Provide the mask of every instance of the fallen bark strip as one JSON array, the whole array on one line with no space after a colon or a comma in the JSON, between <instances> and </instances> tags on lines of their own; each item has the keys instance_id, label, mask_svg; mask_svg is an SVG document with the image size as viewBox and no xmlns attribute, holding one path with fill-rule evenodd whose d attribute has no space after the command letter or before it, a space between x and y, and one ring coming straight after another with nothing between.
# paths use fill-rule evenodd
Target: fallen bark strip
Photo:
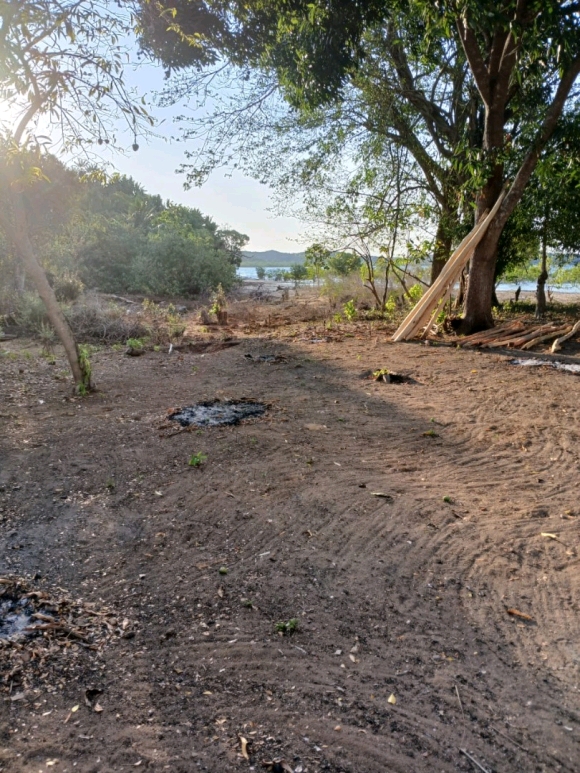
<instances>
[{"instance_id":1,"label":"fallen bark strip","mask_svg":"<svg viewBox=\"0 0 580 773\"><path fill-rule=\"evenodd\" d=\"M450 283L447 290L437 305L428 323L425 328L422 338L426 339L430 333L432 327L441 312L444 308L446 303L450 299L454 285L454 282Z\"/></svg>"},{"instance_id":2,"label":"fallen bark strip","mask_svg":"<svg viewBox=\"0 0 580 773\"><path fill-rule=\"evenodd\" d=\"M440 275L399 327L393 336L392 341L408 340L413 337L424 327L432 313L448 290L450 285L455 284L461 272L469 260L476 246L480 242L502 203L505 191L498 199L490 212L485 215L462 242L443 268Z\"/></svg>"},{"instance_id":3,"label":"fallen bark strip","mask_svg":"<svg viewBox=\"0 0 580 773\"><path fill-rule=\"evenodd\" d=\"M553 339L555 337L559 336L563 333L565 334L570 331L569 325L567 327L539 336L525 343L520 349L525 350L531 348L539 343L544 341Z\"/></svg>"},{"instance_id":4,"label":"fallen bark strip","mask_svg":"<svg viewBox=\"0 0 580 773\"><path fill-rule=\"evenodd\" d=\"M561 349L561 344L565 341L574 336L580 329L580 319L574 325L570 331L566 334L560 337L554 341L551 348L551 352L554 353Z\"/></svg>"}]
</instances>

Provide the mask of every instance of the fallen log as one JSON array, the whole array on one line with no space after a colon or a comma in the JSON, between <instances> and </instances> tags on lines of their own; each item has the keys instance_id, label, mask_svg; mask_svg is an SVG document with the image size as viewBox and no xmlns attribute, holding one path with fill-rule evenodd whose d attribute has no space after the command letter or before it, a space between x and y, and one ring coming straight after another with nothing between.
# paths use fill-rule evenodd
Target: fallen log
<instances>
[{"instance_id":1,"label":"fallen log","mask_svg":"<svg viewBox=\"0 0 580 773\"><path fill-rule=\"evenodd\" d=\"M496 339L490 341L482 345L487 348L493 348L505 346L519 348L528 341L540 335L554 331L560 332L560 330L552 325L546 325L531 329L526 333L522 335L519 334L507 336L509 337L502 336Z\"/></svg>"},{"instance_id":2,"label":"fallen log","mask_svg":"<svg viewBox=\"0 0 580 773\"><path fill-rule=\"evenodd\" d=\"M495 339L499 336L520 333L526 329L523 322L516 320L495 328L473 334L465 337L460 340L458 345L462 347L476 346L485 341Z\"/></svg>"},{"instance_id":3,"label":"fallen log","mask_svg":"<svg viewBox=\"0 0 580 773\"><path fill-rule=\"evenodd\" d=\"M580 329L580 319L574 325L570 331L564 335L556 339L553 343L551 348L551 352L554 353L561 349L561 344L565 341L574 336Z\"/></svg>"}]
</instances>

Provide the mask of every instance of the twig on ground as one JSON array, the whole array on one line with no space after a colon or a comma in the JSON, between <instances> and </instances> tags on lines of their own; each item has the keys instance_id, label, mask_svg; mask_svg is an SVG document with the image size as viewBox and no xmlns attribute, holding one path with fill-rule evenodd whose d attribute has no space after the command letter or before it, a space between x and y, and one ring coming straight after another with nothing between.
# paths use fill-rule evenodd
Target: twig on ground
<instances>
[{"instance_id":1,"label":"twig on ground","mask_svg":"<svg viewBox=\"0 0 580 773\"><path fill-rule=\"evenodd\" d=\"M465 738L466 729L465 718L464 710L457 685L455 685L455 689L459 704L461 711L462 716L463 732L461 740L462 745Z\"/></svg>"},{"instance_id":2,"label":"twig on ground","mask_svg":"<svg viewBox=\"0 0 580 773\"><path fill-rule=\"evenodd\" d=\"M490 773L490 771L484 767L473 757L464 749L460 747L460 752L466 756L472 764L476 766L480 770L484 773Z\"/></svg>"},{"instance_id":3,"label":"twig on ground","mask_svg":"<svg viewBox=\"0 0 580 773\"><path fill-rule=\"evenodd\" d=\"M530 752L518 743L511 738L506 734L496 728L493 728L494 732L495 732L526 753L529 754Z\"/></svg>"}]
</instances>

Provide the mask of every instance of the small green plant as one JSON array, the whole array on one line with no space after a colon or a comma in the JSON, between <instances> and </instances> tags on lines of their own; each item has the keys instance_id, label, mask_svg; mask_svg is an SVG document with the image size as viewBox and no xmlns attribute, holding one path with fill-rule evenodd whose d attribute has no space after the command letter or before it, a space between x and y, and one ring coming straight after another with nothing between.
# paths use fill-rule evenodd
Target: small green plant
<instances>
[{"instance_id":1,"label":"small green plant","mask_svg":"<svg viewBox=\"0 0 580 773\"><path fill-rule=\"evenodd\" d=\"M297 618L292 618L287 621L280 621L275 624L275 628L277 632L283 635L291 635L298 629L299 621Z\"/></svg>"},{"instance_id":2,"label":"small green plant","mask_svg":"<svg viewBox=\"0 0 580 773\"><path fill-rule=\"evenodd\" d=\"M90 361L91 349L88 345L80 344L78 348L79 354L79 361L82 377L82 382L77 385L77 393L81 396L86 396L91 391L92 387L91 381L92 371L91 363Z\"/></svg>"},{"instance_id":3,"label":"small green plant","mask_svg":"<svg viewBox=\"0 0 580 773\"><path fill-rule=\"evenodd\" d=\"M373 372L373 378L378 381L383 380L385 376L389 376L389 370L385 368L384 368L374 371Z\"/></svg>"},{"instance_id":4,"label":"small green plant","mask_svg":"<svg viewBox=\"0 0 580 773\"><path fill-rule=\"evenodd\" d=\"M218 286L217 290L213 293L211 298L212 304L209 310L210 313L215 314L218 318L226 308L227 302L226 296L221 283Z\"/></svg>"},{"instance_id":5,"label":"small green plant","mask_svg":"<svg viewBox=\"0 0 580 773\"><path fill-rule=\"evenodd\" d=\"M346 318L348 322L352 322L356 319L357 315L357 311L354 300L352 299L346 303L343 308L343 314L345 318Z\"/></svg>"},{"instance_id":6,"label":"small green plant","mask_svg":"<svg viewBox=\"0 0 580 773\"><path fill-rule=\"evenodd\" d=\"M199 453L192 454L188 462L189 466L194 467L200 467L207 459L207 455L201 452L197 452Z\"/></svg>"},{"instance_id":7,"label":"small green plant","mask_svg":"<svg viewBox=\"0 0 580 773\"><path fill-rule=\"evenodd\" d=\"M338 312L333 315L332 320L337 324L338 324L342 323L343 319L343 318L340 312Z\"/></svg>"},{"instance_id":8,"label":"small green plant","mask_svg":"<svg viewBox=\"0 0 580 773\"><path fill-rule=\"evenodd\" d=\"M42 352L45 356L51 354L56 340L56 335L54 330L50 324L43 322L41 322L38 329L38 333L42 346Z\"/></svg>"},{"instance_id":9,"label":"small green plant","mask_svg":"<svg viewBox=\"0 0 580 773\"><path fill-rule=\"evenodd\" d=\"M253 603L251 599L242 599L242 605L249 609L253 609Z\"/></svg>"},{"instance_id":10,"label":"small green plant","mask_svg":"<svg viewBox=\"0 0 580 773\"><path fill-rule=\"evenodd\" d=\"M423 286L419 284L415 284L409 288L408 292L411 301L415 304L420 300L423 294L424 290Z\"/></svg>"},{"instance_id":11,"label":"small green plant","mask_svg":"<svg viewBox=\"0 0 580 773\"><path fill-rule=\"evenodd\" d=\"M440 436L432 429L429 430L423 433L423 436L425 437L436 438Z\"/></svg>"},{"instance_id":12,"label":"small green plant","mask_svg":"<svg viewBox=\"0 0 580 773\"><path fill-rule=\"evenodd\" d=\"M449 496L445 496L444 495L443 500L445 503L452 504L453 501L451 497Z\"/></svg>"},{"instance_id":13,"label":"small green plant","mask_svg":"<svg viewBox=\"0 0 580 773\"><path fill-rule=\"evenodd\" d=\"M115 481L111 478L109 478L106 482L106 487L110 493L114 493L116 486Z\"/></svg>"},{"instance_id":14,"label":"small green plant","mask_svg":"<svg viewBox=\"0 0 580 773\"><path fill-rule=\"evenodd\" d=\"M397 310L396 297L393 295L391 295L386 302L384 310L385 316L389 317L393 315Z\"/></svg>"},{"instance_id":15,"label":"small green plant","mask_svg":"<svg viewBox=\"0 0 580 773\"><path fill-rule=\"evenodd\" d=\"M225 566L221 566L219 569L219 574L222 575L227 575L228 573L228 568Z\"/></svg>"},{"instance_id":16,"label":"small green plant","mask_svg":"<svg viewBox=\"0 0 580 773\"><path fill-rule=\"evenodd\" d=\"M144 348L144 340L140 338L128 338L126 344L128 348L138 350Z\"/></svg>"}]
</instances>

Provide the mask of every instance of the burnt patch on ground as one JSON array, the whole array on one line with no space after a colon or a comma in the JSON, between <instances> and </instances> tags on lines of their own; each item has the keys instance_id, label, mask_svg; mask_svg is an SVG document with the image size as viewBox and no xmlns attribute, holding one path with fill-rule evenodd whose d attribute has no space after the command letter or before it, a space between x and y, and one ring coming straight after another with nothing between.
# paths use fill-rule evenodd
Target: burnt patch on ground
<instances>
[{"instance_id":1,"label":"burnt patch on ground","mask_svg":"<svg viewBox=\"0 0 580 773\"><path fill-rule=\"evenodd\" d=\"M168 419L178 422L182 427L196 426L201 427L215 427L225 425L231 426L236 425L245 419L262 417L268 408L265 404L251 401L226 401L215 400L202 402L181 408L169 414Z\"/></svg>"}]
</instances>

